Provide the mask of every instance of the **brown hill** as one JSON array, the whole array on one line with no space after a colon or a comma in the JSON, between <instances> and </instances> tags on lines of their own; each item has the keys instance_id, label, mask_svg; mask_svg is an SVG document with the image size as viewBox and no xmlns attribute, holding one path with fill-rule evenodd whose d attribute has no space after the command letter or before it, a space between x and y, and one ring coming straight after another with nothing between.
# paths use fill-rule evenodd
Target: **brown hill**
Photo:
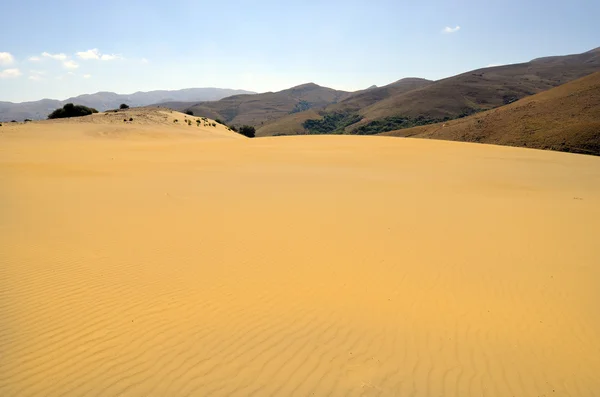
<instances>
[{"instance_id":1,"label":"brown hill","mask_svg":"<svg viewBox=\"0 0 600 397\"><path fill-rule=\"evenodd\" d=\"M342 103L327 108L317 120L337 112L355 113L359 121L347 126L340 126L347 133L375 133L398 129L395 118L407 118L413 121L418 118L426 119L423 123L446 118L451 119L498 107L549 89L600 70L600 53L597 49L581 54L541 58L525 63L501 66L476 70L406 90L399 90L388 95L381 95L381 99L370 103L369 99L361 103L356 101L357 106L342 107ZM308 114L280 120L277 124L263 127L258 130L258 135L275 135L282 132L291 131L295 133L323 133L323 131L310 131L303 127L302 123L310 118ZM367 91L360 94L359 98L370 95L374 99L378 99ZM357 131L360 126L366 126L367 132ZM350 101L352 97L344 102Z\"/></svg>"},{"instance_id":2,"label":"brown hill","mask_svg":"<svg viewBox=\"0 0 600 397\"><path fill-rule=\"evenodd\" d=\"M335 90L312 83L308 83L278 92L269 92L260 94L231 96L214 102L205 102L195 103L177 102L163 103L159 105L179 110L191 110L194 114L222 120L233 125L249 124L254 126L258 126L287 115L307 110L313 108L320 108L339 101L349 96L348 92Z\"/></svg>"},{"instance_id":3,"label":"brown hill","mask_svg":"<svg viewBox=\"0 0 600 397\"><path fill-rule=\"evenodd\" d=\"M388 132L383 135L440 139L458 141L477 142L544 149L548 149L600 155L600 71L590 75L538 94L520 100L512 104L457 120Z\"/></svg>"},{"instance_id":4,"label":"brown hill","mask_svg":"<svg viewBox=\"0 0 600 397\"><path fill-rule=\"evenodd\" d=\"M356 112L366 107L384 99L410 91L433 83L432 81L419 78L405 78L385 86L371 88L353 93L343 100L339 102L330 105L320 112L314 109L285 116L261 127L257 131L257 136L288 135L301 134L305 131L302 125L307 119L319 119L323 117L318 113L345 112Z\"/></svg>"}]
</instances>

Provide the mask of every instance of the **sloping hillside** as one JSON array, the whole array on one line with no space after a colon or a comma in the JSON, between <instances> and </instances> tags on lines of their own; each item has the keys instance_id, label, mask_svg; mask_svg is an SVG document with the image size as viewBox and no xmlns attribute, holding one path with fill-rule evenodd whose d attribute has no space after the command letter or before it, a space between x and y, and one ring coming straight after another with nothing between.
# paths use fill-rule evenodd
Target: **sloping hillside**
<instances>
[{"instance_id":1,"label":"sloping hillside","mask_svg":"<svg viewBox=\"0 0 600 397\"><path fill-rule=\"evenodd\" d=\"M281 91L250 95L239 95L228 97L216 102L186 103L161 103L160 105L179 110L190 110L195 114L215 118L219 118L230 124L239 125L246 124L258 126L287 115L300 112L314 108L320 108L332 103L338 102L348 97L350 93L320 86L313 83L309 83Z\"/></svg>"},{"instance_id":2,"label":"sloping hillside","mask_svg":"<svg viewBox=\"0 0 600 397\"><path fill-rule=\"evenodd\" d=\"M509 105L461 119L441 123L389 132L382 135L428 138L472 142L477 142L574 152L600 155L600 71L590 75L538 94L520 100Z\"/></svg>"},{"instance_id":3,"label":"sloping hillside","mask_svg":"<svg viewBox=\"0 0 600 397\"><path fill-rule=\"evenodd\" d=\"M406 126L410 126L457 118L511 103L517 100L549 89L600 70L600 53L597 49L580 54L536 59L529 62L475 70L408 90L395 92L372 103L368 101L362 102L366 106L330 107L315 120L337 113L354 114L354 119L358 121L351 124L338 126L327 132L341 131L347 133L371 134L394 130ZM275 135L283 131L292 131L296 133L323 133L323 129L311 130L303 125L309 118L296 117L296 125L292 119L282 121L282 127L275 126L266 126L257 132L261 135Z\"/></svg>"},{"instance_id":4,"label":"sloping hillside","mask_svg":"<svg viewBox=\"0 0 600 397\"><path fill-rule=\"evenodd\" d=\"M433 83L432 81L419 78L406 78L382 87L375 87L353 93L340 102L329 105L325 109L317 111L314 109L285 116L261 127L257 131L258 136L284 135L302 134L305 130L303 124L306 120L313 119L321 119L323 114L342 112L346 113L355 112L365 107L389 97L407 92Z\"/></svg>"}]
</instances>

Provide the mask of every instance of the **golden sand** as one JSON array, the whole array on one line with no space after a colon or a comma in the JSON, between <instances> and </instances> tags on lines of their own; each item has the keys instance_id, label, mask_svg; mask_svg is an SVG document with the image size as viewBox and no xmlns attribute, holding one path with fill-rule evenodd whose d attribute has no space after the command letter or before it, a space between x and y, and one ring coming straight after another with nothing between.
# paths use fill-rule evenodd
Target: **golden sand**
<instances>
[{"instance_id":1,"label":"golden sand","mask_svg":"<svg viewBox=\"0 0 600 397\"><path fill-rule=\"evenodd\" d=\"M596 396L600 395L600 157L463 143L378 137L310 136L246 139L223 128L144 123L102 122L96 114L96 122L46 122L0 128L0 396Z\"/></svg>"}]
</instances>

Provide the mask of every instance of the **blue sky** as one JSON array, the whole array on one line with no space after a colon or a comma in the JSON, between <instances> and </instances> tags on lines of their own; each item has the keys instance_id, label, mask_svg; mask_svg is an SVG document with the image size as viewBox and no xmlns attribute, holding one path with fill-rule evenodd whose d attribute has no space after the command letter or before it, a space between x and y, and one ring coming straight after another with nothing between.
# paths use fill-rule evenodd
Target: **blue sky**
<instances>
[{"instance_id":1,"label":"blue sky","mask_svg":"<svg viewBox=\"0 0 600 397\"><path fill-rule=\"evenodd\" d=\"M21 101L45 98L63 99L80 94L101 91L130 92L195 87L239 88L262 92L275 91L308 82L343 90L358 90L374 84L384 85L404 77L442 78L489 65L522 62L541 56L580 53L600 46L600 0L579 0L431 1L372 0L368 1L239 1L131 0L93 2L89 1L3 0L0 28L0 101Z\"/></svg>"}]
</instances>

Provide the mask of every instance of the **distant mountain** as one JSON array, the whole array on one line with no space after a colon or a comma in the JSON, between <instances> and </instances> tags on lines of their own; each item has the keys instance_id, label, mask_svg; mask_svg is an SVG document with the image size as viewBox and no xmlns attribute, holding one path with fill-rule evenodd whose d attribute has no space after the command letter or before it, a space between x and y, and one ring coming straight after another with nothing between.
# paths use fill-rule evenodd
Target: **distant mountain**
<instances>
[{"instance_id":1,"label":"distant mountain","mask_svg":"<svg viewBox=\"0 0 600 397\"><path fill-rule=\"evenodd\" d=\"M405 78L381 87L372 86L364 90L358 91L346 96L342 101L332 104L317 112L315 109L285 116L261 127L257 131L258 136L301 134L305 131L303 124L306 120L313 119L321 119L323 114L340 113L350 113L357 112L363 108L390 97L411 91L428 85L433 83L433 81L419 78Z\"/></svg>"},{"instance_id":2,"label":"distant mountain","mask_svg":"<svg viewBox=\"0 0 600 397\"><path fill-rule=\"evenodd\" d=\"M38 101L18 103L6 102L0 102L0 121L32 119L45 119L49 113L69 102L94 108L100 111L117 108L121 103L125 103L132 107L145 106L161 102L176 101L215 101L232 95L247 94L255 94L251 91L217 88L191 88L179 90L161 90L145 92L138 92L131 94L118 94L111 92L100 92L93 94L86 94L62 100L45 99Z\"/></svg>"},{"instance_id":3,"label":"distant mountain","mask_svg":"<svg viewBox=\"0 0 600 397\"><path fill-rule=\"evenodd\" d=\"M479 69L433 82L415 81L413 86L395 89L394 84L405 83L405 79L387 86L359 92L334 105L330 105L318 112L310 111L285 118L260 127L257 131L257 135L261 136L285 133L328 133L373 134L421 124L426 124L445 119L453 119L501 106L579 78L600 70L600 50L596 49L582 54L540 58L524 63Z\"/></svg>"},{"instance_id":4,"label":"distant mountain","mask_svg":"<svg viewBox=\"0 0 600 397\"><path fill-rule=\"evenodd\" d=\"M188 103L182 102L175 102L159 103L159 105L172 108L176 110L191 110L194 114L222 120L233 125L247 124L257 126L280 118L290 114L299 113L314 108L320 108L347 98L351 93L320 86L313 83L308 83L277 92L272 92L250 95L235 95L213 102Z\"/></svg>"},{"instance_id":5,"label":"distant mountain","mask_svg":"<svg viewBox=\"0 0 600 397\"><path fill-rule=\"evenodd\" d=\"M589 154L600 155L600 71L588 76L569 82L541 93L524 98L511 104L463 118L446 122L388 132L382 135L426 138L496 144L565 151Z\"/></svg>"}]
</instances>

